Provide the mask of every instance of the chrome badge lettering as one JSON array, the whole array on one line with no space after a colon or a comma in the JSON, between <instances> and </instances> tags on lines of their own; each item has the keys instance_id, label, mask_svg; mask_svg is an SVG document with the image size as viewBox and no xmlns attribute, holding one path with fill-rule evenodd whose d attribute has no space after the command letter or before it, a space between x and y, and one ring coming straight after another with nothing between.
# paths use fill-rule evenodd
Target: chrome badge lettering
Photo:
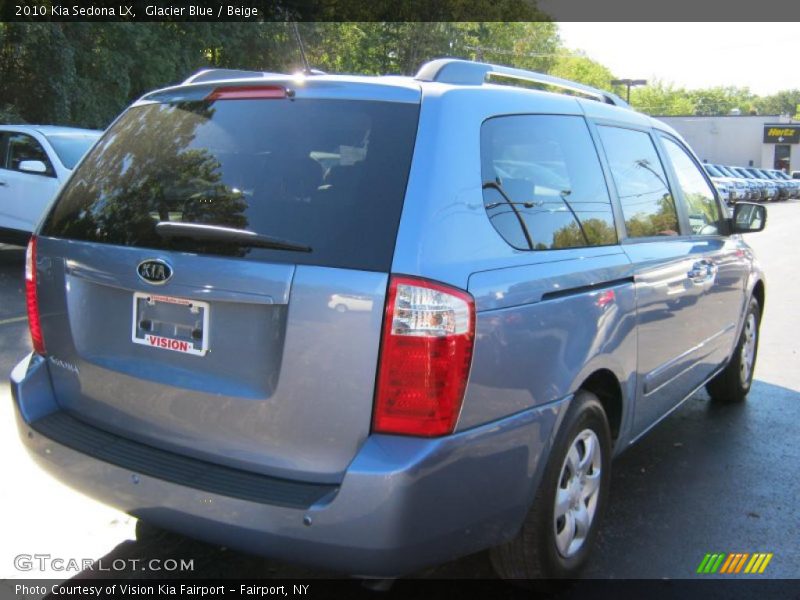
<instances>
[{"instance_id":1,"label":"chrome badge lettering","mask_svg":"<svg viewBox=\"0 0 800 600\"><path fill-rule=\"evenodd\" d=\"M166 262L160 259L151 259L140 262L137 268L137 275L145 282L156 285L161 285L166 283L172 277L173 273L172 267Z\"/></svg>"}]
</instances>

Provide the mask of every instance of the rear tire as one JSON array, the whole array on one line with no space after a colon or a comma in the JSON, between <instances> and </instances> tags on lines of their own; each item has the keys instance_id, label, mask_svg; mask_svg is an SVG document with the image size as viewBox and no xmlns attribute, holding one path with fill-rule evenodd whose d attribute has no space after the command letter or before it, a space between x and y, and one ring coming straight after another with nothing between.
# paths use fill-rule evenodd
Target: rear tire
<instances>
[{"instance_id":1,"label":"rear tire","mask_svg":"<svg viewBox=\"0 0 800 600\"><path fill-rule=\"evenodd\" d=\"M724 403L736 403L744 401L751 388L758 350L761 310L759 303L756 298L751 298L745 316L744 325L737 344L727 366L711 380L706 385L706 389L712 400Z\"/></svg>"},{"instance_id":2,"label":"rear tire","mask_svg":"<svg viewBox=\"0 0 800 600\"><path fill-rule=\"evenodd\" d=\"M607 418L598 398L590 392L580 389L573 400L555 441L536 496L520 531L512 540L489 551L493 568L500 578L512 580L525 580L575 577L587 561L605 508L610 480L611 436Z\"/></svg>"}]
</instances>

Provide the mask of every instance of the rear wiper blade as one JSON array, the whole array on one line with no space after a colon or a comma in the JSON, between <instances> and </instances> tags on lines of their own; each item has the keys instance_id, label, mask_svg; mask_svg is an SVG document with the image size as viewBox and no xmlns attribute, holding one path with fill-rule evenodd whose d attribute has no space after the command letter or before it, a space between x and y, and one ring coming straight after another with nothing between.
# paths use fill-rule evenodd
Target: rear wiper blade
<instances>
[{"instance_id":1,"label":"rear wiper blade","mask_svg":"<svg viewBox=\"0 0 800 600\"><path fill-rule=\"evenodd\" d=\"M301 252L311 252L312 248L306 245L246 230L206 224L163 221L156 224L155 229L160 236L168 239L177 238L189 238L200 241L205 241L237 244L241 246L265 248Z\"/></svg>"}]
</instances>

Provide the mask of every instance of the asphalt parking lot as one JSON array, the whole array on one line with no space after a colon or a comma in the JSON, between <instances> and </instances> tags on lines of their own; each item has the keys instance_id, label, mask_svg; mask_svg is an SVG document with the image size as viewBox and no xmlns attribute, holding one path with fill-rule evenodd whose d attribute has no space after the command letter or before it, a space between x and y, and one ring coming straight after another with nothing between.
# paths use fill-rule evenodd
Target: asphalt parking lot
<instances>
[{"instance_id":1,"label":"asphalt parking lot","mask_svg":"<svg viewBox=\"0 0 800 600\"><path fill-rule=\"evenodd\" d=\"M749 236L767 274L767 297L755 382L747 403L736 406L715 405L701 391L614 463L610 506L586 576L594 578L690 578L707 552L770 552L775 555L762 577L793 578L800 576L800 436L797 425L800 421L800 319L796 318L800 283L797 273L797 236L800 231L800 200L768 205L769 217L766 232ZM314 577L322 574L207 545L172 534L160 534L134 541L134 520L78 494L40 472L18 444L6 376L29 349L24 301L23 250L0 246L0 440L0 452L4 458L4 489L0 497L0 579L40 576L67 578L77 573L18 571L13 558L21 553L81 558L194 558L194 577ZM492 578L487 556L482 552L417 575L425 577Z\"/></svg>"}]
</instances>

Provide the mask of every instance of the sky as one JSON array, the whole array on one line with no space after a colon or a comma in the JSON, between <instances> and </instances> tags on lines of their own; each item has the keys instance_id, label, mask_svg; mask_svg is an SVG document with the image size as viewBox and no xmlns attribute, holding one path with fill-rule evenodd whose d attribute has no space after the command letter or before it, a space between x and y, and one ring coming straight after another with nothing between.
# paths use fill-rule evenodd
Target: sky
<instances>
[{"instance_id":1,"label":"sky","mask_svg":"<svg viewBox=\"0 0 800 600\"><path fill-rule=\"evenodd\" d=\"M562 41L568 48L583 50L588 57L608 67L617 78L657 79L691 89L727 85L747 87L756 94L767 95L785 89L800 88L800 81L795 68L800 54L800 37L796 23L590 23L560 22L559 27Z\"/></svg>"}]
</instances>

